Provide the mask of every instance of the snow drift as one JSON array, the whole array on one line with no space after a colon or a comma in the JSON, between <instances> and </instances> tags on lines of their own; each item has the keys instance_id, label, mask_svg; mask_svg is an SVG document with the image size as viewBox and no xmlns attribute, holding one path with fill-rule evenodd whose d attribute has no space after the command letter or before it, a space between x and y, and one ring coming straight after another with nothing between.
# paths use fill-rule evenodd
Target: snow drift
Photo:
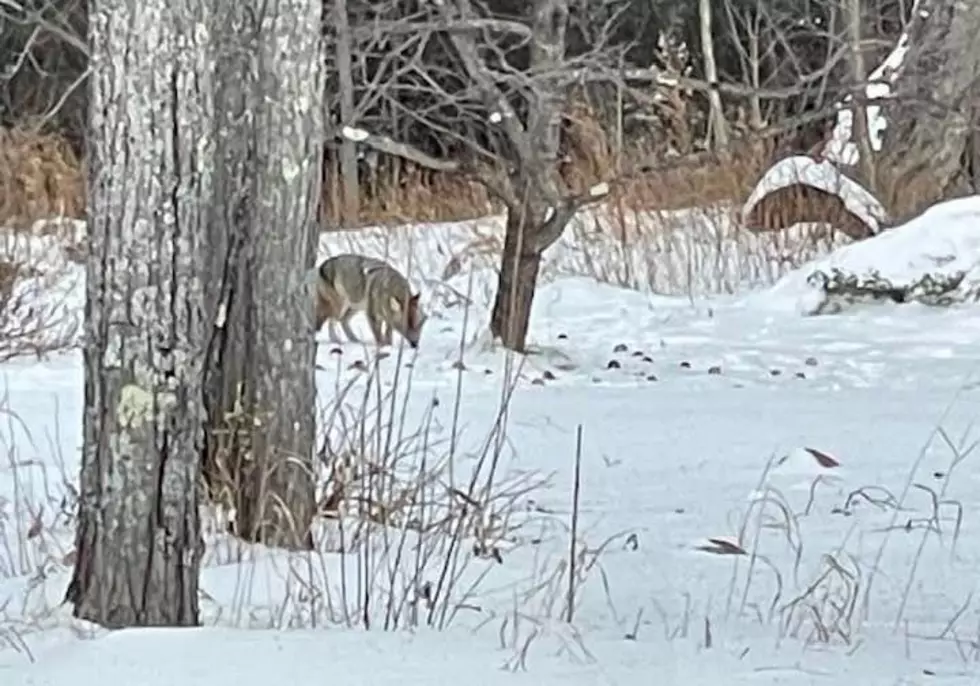
<instances>
[{"instance_id":1,"label":"snow drift","mask_svg":"<svg viewBox=\"0 0 980 686\"><path fill-rule=\"evenodd\" d=\"M788 274L767 290L747 297L745 301L779 309L792 309L805 314L833 313L859 302L915 302L931 305L950 305L955 303L976 302L980 293L980 196L976 195L937 204L906 223L863 241L847 245Z\"/></svg>"}]
</instances>

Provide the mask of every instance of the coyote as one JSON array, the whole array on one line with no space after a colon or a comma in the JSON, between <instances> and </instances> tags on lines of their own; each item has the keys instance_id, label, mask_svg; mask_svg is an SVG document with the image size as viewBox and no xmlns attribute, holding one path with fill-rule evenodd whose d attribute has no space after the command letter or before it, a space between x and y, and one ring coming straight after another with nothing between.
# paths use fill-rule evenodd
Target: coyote
<instances>
[{"instance_id":1,"label":"coyote","mask_svg":"<svg viewBox=\"0 0 980 686\"><path fill-rule=\"evenodd\" d=\"M397 330L413 349L417 347L426 317L419 304L420 294L413 294L406 278L390 264L382 260L356 254L340 254L327 259L317 267L315 320L317 331L328 321L330 341L338 342L334 326L338 320L348 340L361 342L350 329L349 321L357 311L365 311L374 339L378 345L391 345L391 329Z\"/></svg>"}]
</instances>

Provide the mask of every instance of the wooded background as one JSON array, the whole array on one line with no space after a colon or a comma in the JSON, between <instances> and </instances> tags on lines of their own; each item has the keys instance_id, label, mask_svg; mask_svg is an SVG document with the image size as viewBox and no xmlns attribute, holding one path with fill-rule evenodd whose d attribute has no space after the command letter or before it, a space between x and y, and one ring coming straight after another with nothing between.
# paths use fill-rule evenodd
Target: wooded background
<instances>
[{"instance_id":1,"label":"wooded background","mask_svg":"<svg viewBox=\"0 0 980 686\"><path fill-rule=\"evenodd\" d=\"M564 107L561 172L571 187L592 183L624 165L665 162L708 149L730 152L723 160L701 163L694 169L654 172L622 191L641 204L663 208L737 199L777 155L808 150L825 138L834 121L833 106L856 89L894 46L923 6L953 5L939 0L580 0L570 3L562 77L572 93ZM386 136L436 160L480 157L473 146L496 153L505 145L479 91L468 77L450 37L454 30L435 4L420 0L325 0L325 18L328 132L325 150L323 220L325 228L386 221L455 219L482 215L495 205L483 188L454 171L433 170L419 155L393 156L342 138L343 124ZM78 215L83 209L81 162L84 158L87 56L86 0L15 0L0 6L0 78L1 174L16 176L1 184L0 223L29 221L54 211ZM488 0L473 4L481 25L468 29L480 46L481 57L513 94L512 104L519 109L529 99L516 96L538 75L528 74L529 49L518 28L531 26L534 3L517 0Z\"/></svg>"}]
</instances>

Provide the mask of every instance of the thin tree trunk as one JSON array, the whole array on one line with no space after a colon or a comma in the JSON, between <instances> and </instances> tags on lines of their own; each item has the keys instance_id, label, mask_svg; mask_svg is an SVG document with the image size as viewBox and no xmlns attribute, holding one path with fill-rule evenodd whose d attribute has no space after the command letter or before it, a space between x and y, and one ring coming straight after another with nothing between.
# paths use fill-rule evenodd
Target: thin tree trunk
<instances>
[{"instance_id":1,"label":"thin tree trunk","mask_svg":"<svg viewBox=\"0 0 980 686\"><path fill-rule=\"evenodd\" d=\"M225 23L224 51L233 45L250 58L247 79L241 80L243 94L228 91L222 100L224 129L220 136L224 194L215 198L215 211L226 237L214 241L222 246L230 272L222 299L211 304L224 333L211 358L215 376L209 380L209 413L220 432L212 436L208 460L214 480L223 480L235 512L235 532L245 539L286 548L310 547L310 528L314 514L315 350L312 292L307 278L316 258L317 214L321 180L323 82L320 25L322 4L317 0L289 0L270 7L255 0ZM245 117L235 119L238 106Z\"/></svg>"},{"instance_id":2,"label":"thin tree trunk","mask_svg":"<svg viewBox=\"0 0 980 686\"><path fill-rule=\"evenodd\" d=\"M710 83L718 83L718 74L713 43L712 18L710 0L699 0L699 23L705 72L705 76ZM717 90L712 89L709 94L709 136L714 144L714 150L727 150L729 146L729 139L726 120L725 121L720 94Z\"/></svg>"},{"instance_id":3,"label":"thin tree trunk","mask_svg":"<svg viewBox=\"0 0 980 686\"><path fill-rule=\"evenodd\" d=\"M750 84L753 89L759 89L761 84L760 31L760 19L754 15L746 22L752 26L749 38L749 54ZM750 106L750 125L753 132L757 132L763 129L763 122L761 102L761 96L754 94L749 98Z\"/></svg>"},{"instance_id":4,"label":"thin tree trunk","mask_svg":"<svg viewBox=\"0 0 980 686\"><path fill-rule=\"evenodd\" d=\"M852 108L852 138L859 152L859 168L862 182L873 192L877 186L874 154L868 122L867 106L855 98ZM867 73L863 56L861 12L861 0L848 0L846 7L847 30L851 49L851 74L853 82L863 93L867 90L865 84Z\"/></svg>"},{"instance_id":5,"label":"thin tree trunk","mask_svg":"<svg viewBox=\"0 0 980 686\"><path fill-rule=\"evenodd\" d=\"M89 35L91 48L88 228L92 248L87 263L84 440L75 569L66 594L76 616L112 628L136 626L189 626L198 624L198 575L203 546L198 509L198 473L203 420L201 376L209 330L203 319L202 255L211 193L213 106L211 45L197 27L210 25L209 3L171 3L160 0L95 0L90 7Z\"/></svg>"},{"instance_id":6,"label":"thin tree trunk","mask_svg":"<svg viewBox=\"0 0 980 686\"><path fill-rule=\"evenodd\" d=\"M338 73L338 83L341 126L354 126L355 107L352 59L352 40L346 0L335 0L334 7L336 42L336 66ZM339 153L342 188L342 211L340 215L343 223L348 225L357 221L359 214L359 187L356 143L344 137L339 148Z\"/></svg>"}]
</instances>

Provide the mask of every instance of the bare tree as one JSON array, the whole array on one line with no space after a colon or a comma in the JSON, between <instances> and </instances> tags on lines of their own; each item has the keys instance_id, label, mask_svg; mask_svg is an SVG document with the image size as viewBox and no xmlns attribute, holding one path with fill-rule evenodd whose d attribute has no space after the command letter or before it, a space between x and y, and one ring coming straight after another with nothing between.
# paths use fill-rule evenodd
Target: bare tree
<instances>
[{"instance_id":1,"label":"bare tree","mask_svg":"<svg viewBox=\"0 0 980 686\"><path fill-rule=\"evenodd\" d=\"M209 3L154 0L92 0L90 22L92 65L88 200L90 251L87 264L84 439L75 568L65 599L73 603L75 616L110 627L198 624L198 577L202 546L198 508L198 475L203 419L201 379L209 330L203 319L202 254L206 247L207 208L211 198L213 108L210 46L198 27L210 24Z\"/></svg>"},{"instance_id":2,"label":"bare tree","mask_svg":"<svg viewBox=\"0 0 980 686\"><path fill-rule=\"evenodd\" d=\"M836 18L840 13L839 0L829 0L814 4L814 12L805 12L789 3L784 5L768 0L726 0L723 5L729 35L726 42L734 48L735 60L731 60L726 74L719 74L719 92L727 92L746 103L748 128L757 134L772 126L789 134L779 137L797 152L809 151L823 144L836 108L848 92L842 82L848 75L844 68L846 59L854 54L845 29ZM740 93L733 89L734 83L726 83L726 76L738 82ZM806 130L799 130L801 120L807 121Z\"/></svg>"},{"instance_id":3,"label":"bare tree","mask_svg":"<svg viewBox=\"0 0 980 686\"><path fill-rule=\"evenodd\" d=\"M380 67L369 84L357 77L355 117L346 125L369 130L351 131L344 145L355 143L437 170L460 171L483 185L506 209L506 236L490 330L508 348L524 352L531 308L542 255L558 238L580 207L603 197L609 189L603 182L584 192L568 187L559 171L563 161L562 130L571 112L573 93L607 82L646 108L661 108L664 92L692 91L706 96L720 117L722 96L736 102L751 99L755 128L762 129L766 119L795 108L800 118L812 122L814 105L821 106L823 120L844 92L827 86L848 52L846 45L825 26L799 27L799 16L772 15L762 0L749 9L729 12L732 25L747 21L755 47L744 58L745 85L729 81L732 69L707 66L704 80L655 64L643 67L627 64L624 54L629 45L616 45L612 35L618 13L629 4L610 0L600 7L572 5L566 0L534 0L522 16L496 14L471 0L456 0L422 7L411 16L395 19L367 16L349 20L354 65L362 63L367 50L377 51L366 61L391 67L385 75ZM428 154L402 140L402 131L379 119L360 121L367 107L384 100L414 131L427 128L442 147L442 156ZM588 20L588 46L570 49L566 36L575 12L576 26ZM427 47L448 45L452 47L452 65L427 63ZM625 164L622 173L627 177L648 164ZM405 92L424 104L411 108L404 106ZM789 54L789 66L773 64ZM580 15L595 10L595 20ZM703 24L710 40L710 20Z\"/></svg>"},{"instance_id":4,"label":"bare tree","mask_svg":"<svg viewBox=\"0 0 980 686\"><path fill-rule=\"evenodd\" d=\"M206 307L217 326L206 378L207 407L211 424L204 466L212 497L223 498L235 511L235 532L246 539L289 548L308 547L314 510L315 350L312 295L308 276L315 262L323 137L321 0L295 0L276 4L254 1L224 4L218 23L219 75L216 196L213 205L209 272L220 280L220 288L211 293Z\"/></svg>"},{"instance_id":5,"label":"bare tree","mask_svg":"<svg viewBox=\"0 0 980 686\"><path fill-rule=\"evenodd\" d=\"M505 138L504 147L510 151L509 168L495 190L507 208L506 230L497 290L490 323L491 335L509 349L524 353L532 306L543 252L556 242L573 216L587 201L599 199L606 191L598 187L595 193L580 197L567 194L558 170L562 118L569 84L565 56L565 42L569 11L568 0L536 0L532 6L527 40L530 57L528 73L537 75L526 80L514 94L523 91L526 114L523 120L500 86L492 68L482 59L475 40L460 31L449 33L465 70L499 122ZM470 22L478 17L469 0L457 0L457 18Z\"/></svg>"},{"instance_id":6,"label":"bare tree","mask_svg":"<svg viewBox=\"0 0 980 686\"><path fill-rule=\"evenodd\" d=\"M88 74L88 47L85 40L86 4L75 0L9 0L0 3L0 34L4 39L0 44L0 119L26 121L37 130L47 129L53 122L69 135L78 134L85 128L84 84Z\"/></svg>"},{"instance_id":7,"label":"bare tree","mask_svg":"<svg viewBox=\"0 0 980 686\"><path fill-rule=\"evenodd\" d=\"M565 35L569 19L568 0L535 0L526 22L481 14L469 0L459 0L423 9L408 19L353 28L351 34L363 45L379 42L379 33L389 36L411 35L395 49L388 48L387 58L392 64L393 80L406 73L418 77L418 87L432 95L434 109L452 109L463 124L452 130L427 112L407 112L408 117L440 134L446 148L457 151L450 159L438 159L391 136L359 130L349 140L433 169L462 171L483 185L507 208L507 224L497 295L490 322L490 333L510 349L524 352L531 308L543 252L559 238L569 221L582 206L602 198L607 192L602 185L582 194L569 193L559 173L560 135L570 87L581 80L584 57L575 64L566 57ZM425 46L434 35L449 37L468 85L452 93L439 72L420 59ZM489 141L459 134L470 122L472 130L485 130L488 117L496 129ZM507 54L523 49L531 56L526 70L514 69ZM364 101L386 97L386 88L374 85L358 109L363 112Z\"/></svg>"}]
</instances>

